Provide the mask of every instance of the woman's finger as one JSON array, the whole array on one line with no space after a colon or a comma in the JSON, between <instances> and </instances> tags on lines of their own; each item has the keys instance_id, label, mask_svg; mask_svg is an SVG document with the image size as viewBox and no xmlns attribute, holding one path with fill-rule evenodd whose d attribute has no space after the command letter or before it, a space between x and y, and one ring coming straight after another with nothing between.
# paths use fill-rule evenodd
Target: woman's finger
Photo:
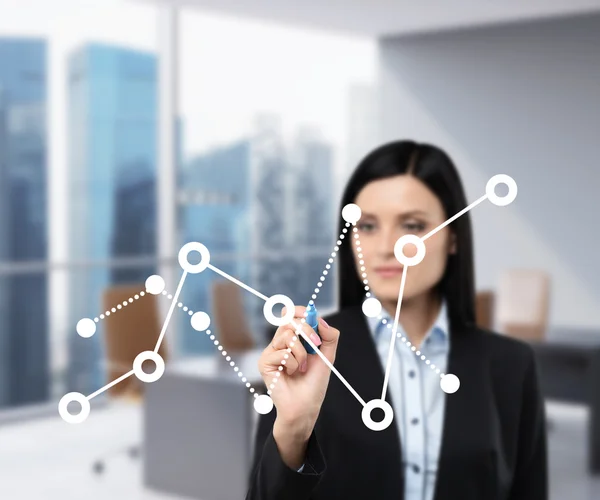
<instances>
[{"instance_id":1,"label":"woman's finger","mask_svg":"<svg viewBox=\"0 0 600 500\"><path fill-rule=\"evenodd\" d=\"M330 362L334 362L340 334L339 330L327 324L323 318L319 318L319 334L322 340L322 344L320 348L321 352L328 358Z\"/></svg>"},{"instance_id":2,"label":"woman's finger","mask_svg":"<svg viewBox=\"0 0 600 500\"><path fill-rule=\"evenodd\" d=\"M271 344L275 350L284 350L291 349L290 355L291 353L301 367L303 366L307 359L308 355L297 334L292 328L281 328L281 331L276 334ZM311 330L309 325L304 325Z\"/></svg>"},{"instance_id":3,"label":"woman's finger","mask_svg":"<svg viewBox=\"0 0 600 500\"><path fill-rule=\"evenodd\" d=\"M265 352L262 357L262 365L261 373L265 375L270 372L279 370L279 366L283 366L283 370L289 375L293 375L299 368L299 363L293 355L285 350L275 350L268 346L267 349L271 349L272 352Z\"/></svg>"},{"instance_id":4,"label":"woman's finger","mask_svg":"<svg viewBox=\"0 0 600 500\"><path fill-rule=\"evenodd\" d=\"M295 306L294 313L294 318L297 325L304 316L306 310L306 306ZM285 317L287 310L288 309L284 306L282 309L281 313L281 317Z\"/></svg>"}]
</instances>

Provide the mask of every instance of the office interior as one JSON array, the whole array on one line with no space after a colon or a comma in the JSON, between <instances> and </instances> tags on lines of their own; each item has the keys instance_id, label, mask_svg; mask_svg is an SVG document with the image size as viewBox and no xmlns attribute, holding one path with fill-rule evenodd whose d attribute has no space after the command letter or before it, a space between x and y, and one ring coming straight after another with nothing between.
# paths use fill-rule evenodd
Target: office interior
<instances>
[{"instance_id":1,"label":"office interior","mask_svg":"<svg viewBox=\"0 0 600 500\"><path fill-rule=\"evenodd\" d=\"M518 198L506 208L483 202L472 210L479 325L530 342L538 359L547 412L551 500L589 500L600 498L600 272L597 262L600 172L596 150L600 116L600 2L593 0L490 4L466 0L422 3L376 0L325 4L316 0L251 2L212 0L0 0L0 497L15 499L163 499L218 500L244 497L256 423L255 394L267 392L255 365L269 339L261 295L285 294L301 305L314 295L320 314L336 311L336 269L317 287L336 241L341 189L361 158L382 143L406 137L446 148L458 167L469 202L479 199L493 174L508 174L518 183ZM72 391L91 396L89 416L81 423L66 423L59 411L61 398ZM138 354L156 349L166 367L159 380L144 382L130 372ZM182 247L200 241L210 252L210 268L187 274L182 267ZM199 266L196 254L186 264Z\"/></svg>"}]
</instances>

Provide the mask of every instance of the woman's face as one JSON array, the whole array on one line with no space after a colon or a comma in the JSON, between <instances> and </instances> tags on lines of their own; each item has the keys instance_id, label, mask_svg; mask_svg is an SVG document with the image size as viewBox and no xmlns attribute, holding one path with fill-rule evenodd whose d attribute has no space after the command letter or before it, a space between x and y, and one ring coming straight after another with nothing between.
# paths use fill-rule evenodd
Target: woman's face
<instances>
[{"instance_id":1,"label":"woman's face","mask_svg":"<svg viewBox=\"0 0 600 500\"><path fill-rule=\"evenodd\" d=\"M382 301L397 301L401 284L402 266L394 254L395 243L403 235L412 234L422 237L441 224L448 218L439 199L423 182L410 175L399 175L371 182L362 189L354 201L361 208L362 216L356 224L369 286L373 294ZM448 254L455 252L454 236L447 226L425 241L426 253L422 262L408 269L403 297L405 301L427 293L441 280L445 270ZM362 283L363 278L358 256L357 244L352 245L358 275ZM416 253L416 247L408 243L404 248L404 254L408 257L413 257Z\"/></svg>"}]
</instances>

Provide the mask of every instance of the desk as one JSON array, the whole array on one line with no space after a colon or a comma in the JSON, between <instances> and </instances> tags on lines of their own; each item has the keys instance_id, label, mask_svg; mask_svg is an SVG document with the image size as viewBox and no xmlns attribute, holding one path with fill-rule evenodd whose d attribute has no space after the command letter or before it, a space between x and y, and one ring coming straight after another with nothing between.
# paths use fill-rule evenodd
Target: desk
<instances>
[{"instance_id":1,"label":"desk","mask_svg":"<svg viewBox=\"0 0 600 500\"><path fill-rule=\"evenodd\" d=\"M161 379L146 386L144 410L144 484L152 489L193 499L212 500L228 500L245 497L252 460L254 431L258 415L253 406L254 397L226 360L219 354L192 358L168 364ZM263 349L237 355L231 352L231 358L258 393L265 393L266 388L258 370L258 360Z\"/></svg>"},{"instance_id":2,"label":"desk","mask_svg":"<svg viewBox=\"0 0 600 500\"><path fill-rule=\"evenodd\" d=\"M600 474L600 331L590 331L562 328L550 330L545 341L537 342L531 342L539 362L542 390L546 398L588 404L590 411L588 430L588 469L593 474Z\"/></svg>"}]
</instances>

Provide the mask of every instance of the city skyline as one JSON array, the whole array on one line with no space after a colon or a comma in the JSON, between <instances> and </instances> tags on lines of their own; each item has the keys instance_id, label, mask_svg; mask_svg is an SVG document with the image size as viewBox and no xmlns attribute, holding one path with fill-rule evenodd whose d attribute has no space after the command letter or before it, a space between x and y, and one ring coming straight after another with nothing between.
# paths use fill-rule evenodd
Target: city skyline
<instances>
[{"instance_id":1,"label":"city skyline","mask_svg":"<svg viewBox=\"0 0 600 500\"><path fill-rule=\"evenodd\" d=\"M156 193L154 188L156 175L156 135L157 89L156 58L154 54L106 44L88 44L71 55L69 67L69 126L72 138L69 159L68 189L71 209L69 215L69 260L110 260L116 258L153 255L156 248ZM97 335L89 339L80 338L74 327L81 318L96 316L101 306L103 294L109 286L126 282L142 282L155 271L153 266L141 268L113 269L106 267L85 268L69 274L69 295L68 356L67 389L87 393L92 392L105 384L104 349L101 324Z\"/></svg>"},{"instance_id":2,"label":"city skyline","mask_svg":"<svg viewBox=\"0 0 600 500\"><path fill-rule=\"evenodd\" d=\"M312 250L320 249L325 254L333 241L333 219L330 192L333 178L331 145L325 142L319 130L305 126L297 130L293 141L287 143L280 128L268 131L269 139L281 147L265 171L260 149L265 144L255 134L179 164L179 193L193 193L193 198L179 210L182 242L199 241L207 246L216 258L224 254L240 254L260 239L258 254L269 253L269 257L256 262L230 261L221 265L224 271L245 280L254 275L258 288L308 299L324 265L321 258L312 254ZM156 59L153 54L104 44L88 44L72 55L70 69L70 124L74 138L70 160L71 219L69 224L70 248L69 260L109 260L121 257L152 256L155 252L156 228L156 146L154 137L156 121ZM103 345L101 331L92 339L80 339L72 329L79 319L96 315L101 306L102 293L108 286L121 283L143 283L154 269L147 266L143 268L91 268L70 274L70 289L68 389L89 393L104 384ZM201 274L185 291L185 301L211 313L210 276ZM184 355L210 352L210 347L183 323L176 351ZM266 203L266 211L256 226L262 229L249 233L247 223L253 208ZM255 331L265 330L262 313L252 304L247 308ZM332 287L323 291L320 302L332 306ZM282 181L278 187L263 183L266 179ZM257 122L269 116L277 116L257 114ZM283 217L277 224L272 217ZM180 120L178 130L186 128ZM276 207L284 199L285 207Z\"/></svg>"},{"instance_id":3,"label":"city skyline","mask_svg":"<svg viewBox=\"0 0 600 500\"><path fill-rule=\"evenodd\" d=\"M3 242L0 249L0 257L5 262L45 260L48 253L46 200L47 188L47 141L46 130L47 80L47 48L45 40L0 38L0 164L0 238ZM49 347L47 312L48 282L46 273L11 274L0 278L0 295L3 309L0 321L0 407L37 403L48 399L50 390Z\"/></svg>"},{"instance_id":4,"label":"city skyline","mask_svg":"<svg viewBox=\"0 0 600 500\"><path fill-rule=\"evenodd\" d=\"M333 209L330 195L333 174L332 146L323 140L318 130L309 127L299 128L293 141L287 143L282 135L281 118L273 114L257 114L253 131L246 138L218 148L192 159L184 165L180 188L180 201L183 205L182 244L195 240L207 246L218 267L266 294L283 293L300 303L308 302L325 264L324 257L334 242ZM193 278L184 291L185 301L210 313L212 309L210 286L216 278L208 273ZM259 343L266 328L261 303L245 293L243 297L251 329ZM210 352L211 347L187 325L183 325L181 349L184 354ZM334 288L326 286L318 302L326 308L333 306ZM218 260L222 255L239 256L233 260ZM249 251L257 259L240 257Z\"/></svg>"},{"instance_id":5,"label":"city skyline","mask_svg":"<svg viewBox=\"0 0 600 500\"><path fill-rule=\"evenodd\" d=\"M48 144L47 157L48 181L44 194L49 237L47 254L42 256L23 252L25 270L30 260L68 266L47 273L50 283L48 309L36 317L48 319L44 323L47 355L43 357L53 377L51 390L55 394L62 391L55 377L68 371L70 363L67 346L75 331L69 298L72 294L73 275L85 273L80 262L110 262L130 255L132 242L153 240L149 233L149 222L153 217L150 199L156 180L146 175L138 186L122 184L114 194L113 204L121 212L128 202L132 208L130 221L122 220L117 236L113 237L110 260L95 257L74 259L69 248L70 235L75 229L68 223L68 216L79 211L68 187L67 157L83 145L77 127L69 126L68 99L72 99L69 84L71 55L90 45L107 45L156 55L156 17L153 8L114 1L105 4L91 15L82 4L64 0L65 9L54 8L46 13L42 3L33 16L25 15L18 9L0 21L0 37L7 33L20 40L35 38L48 43L47 94L48 112L43 122ZM279 50L302 57L302 71L293 60L285 61L306 76L317 67L321 73L328 70L318 60L321 54L335 53L340 62L354 50L343 51L344 43L361 45L349 38L312 34L296 29L285 30L272 26L187 11L181 17L182 77L180 87L182 116L180 160L182 167L192 159L245 139L252 129L247 125L262 109L273 110L284 117L284 140L291 143L290 136L305 123L317 123L325 136L341 138L344 134L339 126L343 118L336 100L342 101L338 85L352 74L370 73L357 69L357 61L346 60L348 71L341 65L327 81L338 86L328 86L317 93L310 85L303 89L300 81L294 90L293 74L285 71L291 82L276 82L268 77L269 60L276 56L272 53L262 58L260 47L270 43L268 38L277 34L281 42ZM245 97L237 91L228 98L227 93L217 92L221 81L239 81L214 57L219 53L227 54L228 68L235 68L236 49L234 41L225 35L232 30L247 33L246 51L255 46L256 63L250 80L240 81ZM289 97L301 89L313 100L312 111L303 114L301 101ZM119 267L109 271L110 280L131 280L130 270ZM336 151L334 171L340 172L339 146L344 142L332 138L331 145ZM0 296L8 299L7 286L9 279L4 274L0 279ZM8 188L0 172L0 195ZM0 243L0 258L6 254L6 240ZM248 219L243 216L238 224L247 230ZM149 213L148 219L140 225L140 212ZM145 242L144 256L153 251ZM75 26L71 21L75 12L79 21ZM0 221L8 216L8 210L3 210ZM28 279L26 274L20 275L22 284ZM218 45L218 51L204 49ZM202 49L198 54L193 49L196 45ZM269 88L270 80L278 89ZM133 159L131 169L138 169ZM128 225L137 231L126 231ZM208 39L198 39L200 33ZM241 268L241 274L250 270Z\"/></svg>"}]
</instances>

